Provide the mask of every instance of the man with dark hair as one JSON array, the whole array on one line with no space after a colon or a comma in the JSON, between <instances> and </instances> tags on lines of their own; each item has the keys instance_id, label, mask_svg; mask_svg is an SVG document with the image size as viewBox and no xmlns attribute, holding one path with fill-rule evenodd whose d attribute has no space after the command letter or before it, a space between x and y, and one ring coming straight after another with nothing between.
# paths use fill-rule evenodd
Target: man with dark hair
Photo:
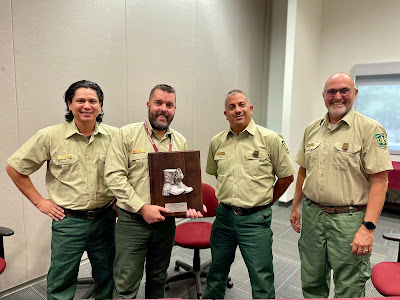
<instances>
[{"instance_id":1,"label":"man with dark hair","mask_svg":"<svg viewBox=\"0 0 400 300\"><path fill-rule=\"evenodd\" d=\"M95 281L93 295L94 299L109 299L112 295L113 285L112 268L115 255L115 241L114 234L116 213L113 209L113 195L104 183L104 165L109 145L118 128L99 123L102 119L103 93L99 86L94 82L83 80L71 85L65 93L65 100L67 107L66 122L40 130L9 158L6 171L20 191L43 213L52 218L51 263L47 278L47 299L73 299L75 293L80 262L83 252L87 251L92 268L92 275ZM43 198L28 177L41 167L47 161L46 185L50 199Z\"/></svg>"},{"instance_id":2,"label":"man with dark hair","mask_svg":"<svg viewBox=\"0 0 400 300\"><path fill-rule=\"evenodd\" d=\"M248 270L252 288L252 295L254 299L266 299L275 297L272 251L272 233L271 226L272 212L271 205L281 197L293 180L293 175L296 170L291 161L287 147L281 135L258 125L251 119L253 108L245 92L238 90L232 90L226 95L224 115L229 122L230 127L212 138L209 149L206 172L211 175L217 176L218 182L216 190L216 196L220 202L216 210L217 216L212 228L210 244L211 244L212 264L207 277L207 284L204 292L203 299L224 299L229 272L238 245Z\"/></svg>"},{"instance_id":3,"label":"man with dark hair","mask_svg":"<svg viewBox=\"0 0 400 300\"><path fill-rule=\"evenodd\" d=\"M168 85L161 84L154 87L151 92L147 103L148 113L148 119L143 122L127 125L121 128L111 144L107 157L105 176L107 185L113 192L117 199L118 213L119 218L116 228L116 256L114 266L114 275L115 287L114 298L121 299L131 299L136 297L143 274L145 260L146 262L146 278L145 297L150 299L163 298L166 278L175 234L175 217L165 217L160 213L169 213L168 209L155 205L151 205L148 160L148 153L163 151L183 151L187 149L187 141L182 135L169 127L174 117L176 106L175 89ZM189 208L187 212L187 217L197 218L202 217L201 213Z\"/></svg>"},{"instance_id":4,"label":"man with dark hair","mask_svg":"<svg viewBox=\"0 0 400 300\"><path fill-rule=\"evenodd\" d=\"M335 297L344 298L365 297L365 283L371 275L370 258L374 237L374 231L384 203L387 186L388 171L392 169L386 138L385 129L377 122L355 111L353 105L358 93L353 78L345 73L334 73L326 82L322 95L328 111L325 116L312 122L305 130L304 137L295 161L300 165L290 218L291 225L295 231L301 234L298 244L301 263L301 279L304 298L327 298L329 294L332 269L335 286ZM304 196L302 218L299 208Z\"/></svg>"}]
</instances>

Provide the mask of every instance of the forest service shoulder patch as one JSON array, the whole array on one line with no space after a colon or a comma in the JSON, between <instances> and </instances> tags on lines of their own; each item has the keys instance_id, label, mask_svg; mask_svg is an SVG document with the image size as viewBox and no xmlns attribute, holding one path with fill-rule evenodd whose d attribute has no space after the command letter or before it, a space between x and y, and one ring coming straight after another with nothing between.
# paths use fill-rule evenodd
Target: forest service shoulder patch
<instances>
[{"instance_id":1,"label":"forest service shoulder patch","mask_svg":"<svg viewBox=\"0 0 400 300\"><path fill-rule=\"evenodd\" d=\"M377 143L377 146L378 148L387 149L387 143L385 137L386 136L382 133L377 133L379 134L375 134L374 137Z\"/></svg>"}]
</instances>

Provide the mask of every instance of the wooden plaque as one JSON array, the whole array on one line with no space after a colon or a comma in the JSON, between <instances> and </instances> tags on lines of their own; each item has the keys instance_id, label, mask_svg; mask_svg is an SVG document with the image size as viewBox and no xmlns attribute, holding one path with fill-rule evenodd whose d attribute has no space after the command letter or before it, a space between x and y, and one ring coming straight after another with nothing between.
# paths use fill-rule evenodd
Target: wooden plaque
<instances>
[{"instance_id":1,"label":"wooden plaque","mask_svg":"<svg viewBox=\"0 0 400 300\"><path fill-rule=\"evenodd\" d=\"M170 208L176 206L180 207L177 212L173 212L163 215L174 216L186 216L186 208L183 212L183 207L187 204L187 209L192 208L197 210L203 212L201 175L200 158L200 151L173 151L169 152L148 153L150 185L151 201L152 204ZM186 186L194 188L191 192L178 195L163 196L162 192L165 181L164 174L164 169L178 169L179 167L182 171L184 175L183 182Z\"/></svg>"}]
</instances>

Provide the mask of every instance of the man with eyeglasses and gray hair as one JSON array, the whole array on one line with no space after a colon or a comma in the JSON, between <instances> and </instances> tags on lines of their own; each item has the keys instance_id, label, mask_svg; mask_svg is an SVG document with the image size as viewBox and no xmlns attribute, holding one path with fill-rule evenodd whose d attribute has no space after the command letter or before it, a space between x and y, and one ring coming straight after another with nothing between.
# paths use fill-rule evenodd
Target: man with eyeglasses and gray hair
<instances>
[{"instance_id":1,"label":"man with eyeglasses and gray hair","mask_svg":"<svg viewBox=\"0 0 400 300\"><path fill-rule=\"evenodd\" d=\"M291 225L295 231L301 234L298 244L301 263L301 275L303 295L306 298L328 298L332 269L334 274L335 298L365 297L365 283L371 275L370 259L374 238L374 231L384 203L387 189L388 173L392 168L386 137L385 129L377 122L355 111L353 105L358 93L353 78L345 73L334 73L327 81L322 93L328 112L324 117L312 122L305 130L304 137L295 161L300 165L290 218ZM299 207L303 199L302 218Z\"/></svg>"}]
</instances>

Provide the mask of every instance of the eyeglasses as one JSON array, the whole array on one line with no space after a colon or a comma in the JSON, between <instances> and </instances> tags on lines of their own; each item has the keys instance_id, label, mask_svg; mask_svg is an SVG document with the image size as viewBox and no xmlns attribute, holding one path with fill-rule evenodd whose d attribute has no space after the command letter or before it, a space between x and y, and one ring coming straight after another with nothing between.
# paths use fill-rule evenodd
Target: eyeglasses
<instances>
[{"instance_id":1,"label":"eyeglasses","mask_svg":"<svg viewBox=\"0 0 400 300\"><path fill-rule=\"evenodd\" d=\"M351 91L356 89L354 88L343 88L341 89L334 89L324 90L324 94L325 92L327 96L332 97L336 95L338 91L341 95L342 96L348 96L351 92Z\"/></svg>"}]
</instances>

